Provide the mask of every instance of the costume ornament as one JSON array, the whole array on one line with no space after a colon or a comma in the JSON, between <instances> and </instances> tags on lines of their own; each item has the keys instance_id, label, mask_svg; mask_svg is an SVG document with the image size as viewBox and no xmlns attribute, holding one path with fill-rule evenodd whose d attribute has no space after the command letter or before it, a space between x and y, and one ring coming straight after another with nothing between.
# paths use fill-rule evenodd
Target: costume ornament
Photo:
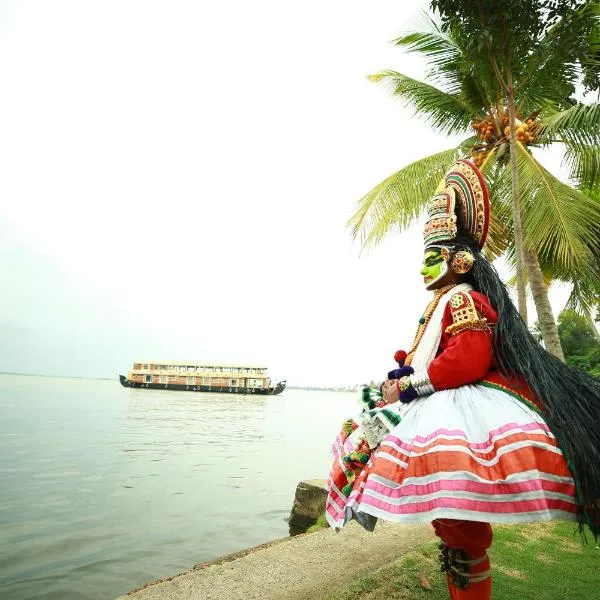
<instances>
[{"instance_id":1,"label":"costume ornament","mask_svg":"<svg viewBox=\"0 0 600 600\"><path fill-rule=\"evenodd\" d=\"M445 242L454 241L459 232L471 238L480 251L483 247L487 237L489 226L489 197L487 187L482 175L474 164L467 160L458 160L449 170L440 185L441 190L433 196L426 206L428 217L424 229L424 242L425 248L438 247Z\"/></svg>"},{"instance_id":2,"label":"costume ornament","mask_svg":"<svg viewBox=\"0 0 600 600\"><path fill-rule=\"evenodd\" d=\"M460 250L454 254L451 260L451 267L454 272L458 274L464 274L468 273L471 269L474 263L474 259L473 255L469 252L465 250Z\"/></svg>"}]
</instances>

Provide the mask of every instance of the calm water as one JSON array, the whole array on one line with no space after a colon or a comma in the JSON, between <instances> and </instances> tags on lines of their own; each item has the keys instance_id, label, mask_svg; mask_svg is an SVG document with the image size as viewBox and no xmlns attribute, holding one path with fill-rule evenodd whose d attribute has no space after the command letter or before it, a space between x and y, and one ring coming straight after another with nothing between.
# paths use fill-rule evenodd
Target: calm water
<instances>
[{"instance_id":1,"label":"calm water","mask_svg":"<svg viewBox=\"0 0 600 600\"><path fill-rule=\"evenodd\" d=\"M0 598L14 600L34 598L64 600L113 598L158 577L174 574L201 562L289 534L286 521L297 483L304 478L325 477L329 466L329 445L343 419L357 410L356 394L292 390L275 397L241 396L127 389L115 381L65 379L0 375Z\"/></svg>"}]
</instances>

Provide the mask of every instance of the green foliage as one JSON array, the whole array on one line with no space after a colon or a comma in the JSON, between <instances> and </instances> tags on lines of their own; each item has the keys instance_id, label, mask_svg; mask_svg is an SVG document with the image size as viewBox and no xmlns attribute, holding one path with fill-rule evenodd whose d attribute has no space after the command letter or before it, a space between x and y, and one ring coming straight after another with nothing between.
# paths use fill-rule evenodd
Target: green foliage
<instances>
[{"instance_id":1,"label":"green foliage","mask_svg":"<svg viewBox=\"0 0 600 600\"><path fill-rule=\"evenodd\" d=\"M485 54L492 53L497 66L502 73L511 68L516 87L531 79L532 89L537 89L557 103L562 104L561 108L567 108L569 98L574 90L573 80L582 76L587 89L596 89L598 77L597 55L598 51L598 4L596 0L495 0L432 0L431 8L441 16L441 30L460 38L470 51Z\"/></svg>"},{"instance_id":2,"label":"green foliage","mask_svg":"<svg viewBox=\"0 0 600 600\"><path fill-rule=\"evenodd\" d=\"M558 320L558 331L566 361L569 365L580 369L596 377L600 377L600 345L590 328L586 318L571 309L565 309L560 314Z\"/></svg>"},{"instance_id":3,"label":"green foliage","mask_svg":"<svg viewBox=\"0 0 600 600\"><path fill-rule=\"evenodd\" d=\"M313 533L320 530L328 528L329 526L324 515L320 515L317 519L317 521L306 530L306 533Z\"/></svg>"}]
</instances>

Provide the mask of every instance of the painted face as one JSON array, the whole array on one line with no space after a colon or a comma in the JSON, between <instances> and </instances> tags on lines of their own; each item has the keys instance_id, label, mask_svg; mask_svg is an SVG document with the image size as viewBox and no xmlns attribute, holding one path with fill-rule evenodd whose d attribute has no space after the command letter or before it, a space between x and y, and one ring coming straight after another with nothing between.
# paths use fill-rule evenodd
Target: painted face
<instances>
[{"instance_id":1,"label":"painted face","mask_svg":"<svg viewBox=\"0 0 600 600\"><path fill-rule=\"evenodd\" d=\"M429 250L425 252L423 267L420 272L423 276L426 289L433 290L437 288L448 271L448 267L439 250Z\"/></svg>"}]
</instances>

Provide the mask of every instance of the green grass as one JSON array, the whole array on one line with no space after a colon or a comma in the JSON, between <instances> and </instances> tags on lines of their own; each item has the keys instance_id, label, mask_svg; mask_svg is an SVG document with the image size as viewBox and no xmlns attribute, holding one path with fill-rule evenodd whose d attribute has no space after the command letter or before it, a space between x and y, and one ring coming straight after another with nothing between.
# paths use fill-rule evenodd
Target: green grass
<instances>
[{"instance_id":1,"label":"green grass","mask_svg":"<svg viewBox=\"0 0 600 600\"><path fill-rule=\"evenodd\" d=\"M600 597L600 550L590 537L586 545L576 531L576 525L561 521L541 524L501 526L494 527L494 542L490 553L493 575L493 600L594 600ZM326 596L326 600L448 600L448 593L445 580L439 570L437 542L430 542L404 556L398 560L344 586L330 591ZM422 584L422 577L431 585L431 589L425 589Z\"/></svg>"},{"instance_id":2,"label":"green grass","mask_svg":"<svg viewBox=\"0 0 600 600\"><path fill-rule=\"evenodd\" d=\"M329 526L324 515L320 515L315 523L307 529L305 533L312 533L319 530L324 529L329 527Z\"/></svg>"}]
</instances>

